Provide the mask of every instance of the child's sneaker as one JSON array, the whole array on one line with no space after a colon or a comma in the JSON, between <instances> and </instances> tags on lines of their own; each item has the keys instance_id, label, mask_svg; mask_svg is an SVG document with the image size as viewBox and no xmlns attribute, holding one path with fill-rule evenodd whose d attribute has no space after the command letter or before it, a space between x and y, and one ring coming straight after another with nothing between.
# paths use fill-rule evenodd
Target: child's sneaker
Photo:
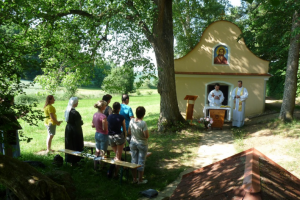
<instances>
[{"instance_id":1,"label":"child's sneaker","mask_svg":"<svg viewBox=\"0 0 300 200\"><path fill-rule=\"evenodd\" d=\"M138 182L138 184L145 184L149 181L147 180L143 180L142 182Z\"/></svg>"}]
</instances>

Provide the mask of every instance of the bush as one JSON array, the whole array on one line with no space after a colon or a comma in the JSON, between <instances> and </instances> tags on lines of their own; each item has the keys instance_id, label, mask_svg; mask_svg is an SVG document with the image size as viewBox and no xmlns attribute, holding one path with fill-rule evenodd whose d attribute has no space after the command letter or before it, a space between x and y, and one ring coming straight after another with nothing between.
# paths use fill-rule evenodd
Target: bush
<instances>
[{"instance_id":1,"label":"bush","mask_svg":"<svg viewBox=\"0 0 300 200\"><path fill-rule=\"evenodd\" d=\"M107 76L104 79L102 85L102 89L107 92L113 94L120 93L124 94L133 93L135 92L134 84L134 80L135 78L133 69L128 69L128 67L114 67L116 68L112 68L111 73Z\"/></svg>"},{"instance_id":2,"label":"bush","mask_svg":"<svg viewBox=\"0 0 300 200\"><path fill-rule=\"evenodd\" d=\"M142 93L138 90L137 89L136 93L139 97L141 94Z\"/></svg>"},{"instance_id":3,"label":"bush","mask_svg":"<svg viewBox=\"0 0 300 200\"><path fill-rule=\"evenodd\" d=\"M150 79L152 80L148 79L145 79L140 87L140 88L145 89L157 89L158 81L158 79L152 79L154 80Z\"/></svg>"},{"instance_id":4,"label":"bush","mask_svg":"<svg viewBox=\"0 0 300 200\"><path fill-rule=\"evenodd\" d=\"M19 95L15 97L15 103L18 104L25 104L27 105L35 103L39 103L39 98L37 96L33 95Z\"/></svg>"},{"instance_id":5,"label":"bush","mask_svg":"<svg viewBox=\"0 0 300 200\"><path fill-rule=\"evenodd\" d=\"M147 94L150 95L154 92L151 91L147 91Z\"/></svg>"}]
</instances>

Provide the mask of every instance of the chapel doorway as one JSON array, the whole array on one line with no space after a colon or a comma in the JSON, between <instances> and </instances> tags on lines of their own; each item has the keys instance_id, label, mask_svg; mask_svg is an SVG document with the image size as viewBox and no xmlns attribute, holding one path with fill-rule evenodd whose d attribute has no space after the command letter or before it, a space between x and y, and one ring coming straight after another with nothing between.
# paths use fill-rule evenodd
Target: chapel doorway
<instances>
[{"instance_id":1,"label":"chapel doorway","mask_svg":"<svg viewBox=\"0 0 300 200\"><path fill-rule=\"evenodd\" d=\"M230 95L229 89L229 85L224 84L220 83L219 83L220 85L220 89L222 92L224 96L224 102L223 100L222 105L228 105L228 101L230 97L229 95ZM208 98L207 98L209 94L212 90L214 90L215 83L211 83L213 84L208 84L207 87L206 102L206 104L209 104ZM227 117L227 111L225 114L225 120Z\"/></svg>"},{"instance_id":2,"label":"chapel doorway","mask_svg":"<svg viewBox=\"0 0 300 200\"><path fill-rule=\"evenodd\" d=\"M220 89L222 92L224 96L224 102L223 100L222 105L228 105L228 99L231 98L227 95L229 95L229 86L227 85L220 84ZM214 90L214 84L210 84L208 85L207 86L207 95L206 95L208 98L209 93L213 90ZM209 102L207 98L206 100L207 104L209 104Z\"/></svg>"}]
</instances>

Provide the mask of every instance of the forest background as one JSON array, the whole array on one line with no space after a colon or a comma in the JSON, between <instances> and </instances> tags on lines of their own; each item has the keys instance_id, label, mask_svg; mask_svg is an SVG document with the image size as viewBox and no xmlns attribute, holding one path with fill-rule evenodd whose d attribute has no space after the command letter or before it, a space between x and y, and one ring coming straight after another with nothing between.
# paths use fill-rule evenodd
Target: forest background
<instances>
[{"instance_id":1,"label":"forest background","mask_svg":"<svg viewBox=\"0 0 300 200\"><path fill-rule=\"evenodd\" d=\"M250 50L259 57L271 61L269 73L273 75L267 83L267 96L277 98L283 98L284 83L292 21L292 15L290 14L293 9L292 2L283 3L278 6L269 6L269 4L257 3L250 4L243 1L240 7L233 7L229 1L203 1L201 6L201 1L197 2L193 5L193 1L175 1L173 5L174 31L175 47L174 45L175 58L182 57L192 50L199 41L203 32L208 25L217 20L224 19L232 22L238 25L243 32L242 36ZM126 67L115 63L107 55L112 53L107 53L102 60L98 64L97 60L90 66L91 70L87 73L88 77L85 80L81 75L77 74L77 80L76 87L84 86L104 89L106 84L121 88L119 87L124 83L117 83L114 85L109 81L103 82L104 78L109 79L114 76L116 81L120 81L129 77L136 82L142 77L149 76L141 70L141 66L134 66L134 70L125 74L121 71ZM50 82L57 82L51 86L55 89L59 85L64 86L64 80L60 79L56 79L58 75L52 77L48 77L49 81L42 80L45 76L39 79L35 78L45 74L41 65L45 61L40 58L41 51L35 53L37 54L27 55L29 59L34 59L36 64L32 64L22 68L22 79L31 81L36 80L46 86ZM1 25L1 31L8 35L22 34L20 30L15 26ZM134 92L140 85L135 85L130 81L127 89L113 90L115 92ZM148 78L145 84L154 87L158 84L156 68L154 69L154 76L149 80ZM75 72L69 71L66 66L65 73L66 76ZM117 42L117 37L111 38L110 42ZM300 92L300 87L297 88L297 97ZM54 93L54 90L48 90L48 93Z\"/></svg>"},{"instance_id":2,"label":"forest background","mask_svg":"<svg viewBox=\"0 0 300 200\"><path fill-rule=\"evenodd\" d=\"M174 48L175 58L182 57L192 50L199 41L203 32L208 25L213 22L222 19L230 21L238 25L241 29L243 33L243 37L249 49L259 57L271 61L269 73L273 75L267 83L267 96L278 98L283 98L284 83L292 22L293 2L289 1L282 3L278 6L271 6L267 3L257 2L250 4L243 1L240 7L233 7L229 1L178 1L173 2L173 12L174 34L175 44ZM84 74L76 73L76 81L72 82L76 87L85 86L104 89L106 85L111 85L110 91L122 93L134 92L141 84L134 85L132 81L138 82L140 76L143 80L147 77L147 84L155 87L158 83L157 76L157 69L153 68L151 72L152 78L148 78L149 74L141 70L143 66L123 66L125 59L122 63L116 62L110 58L111 52L106 52L103 57L95 58L88 68L92 69ZM51 90L48 89L48 93L55 93L55 90L58 85L68 87L66 77L74 73L74 69L70 71L71 66L64 66L60 74L56 74L52 71L48 71L43 66L47 61L41 57L41 50L37 50L34 54L27 54L28 64L20 69L22 71L21 78L25 80L36 80L46 89L51 86ZM4 36L12 36L16 34L22 35L22 30L15 25L11 24L3 24L0 29ZM116 86L110 81L111 77L117 77L114 79L120 81L128 77L132 77L128 84L127 88L113 89L111 88L118 88L125 83L116 83ZM109 42L118 43L118 37L123 37L115 32L111 32ZM154 60L147 56L149 64L153 64ZM75 94L76 89L66 96L66 98ZM43 75L48 73L52 75L45 78ZM297 92L297 97L300 92L299 86ZM150 50L148 46L143 52ZM121 72L129 68L128 72ZM6 38L2 36L2 41ZM37 45L36 41L33 45ZM102 81L106 78L106 82ZM43 48L41 46L37 49Z\"/></svg>"}]
</instances>

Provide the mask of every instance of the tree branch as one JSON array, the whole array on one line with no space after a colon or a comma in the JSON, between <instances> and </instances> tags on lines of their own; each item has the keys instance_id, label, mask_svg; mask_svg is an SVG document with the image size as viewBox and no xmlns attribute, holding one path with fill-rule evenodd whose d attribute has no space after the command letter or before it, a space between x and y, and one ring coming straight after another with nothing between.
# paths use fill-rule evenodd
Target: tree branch
<instances>
[{"instance_id":1,"label":"tree branch","mask_svg":"<svg viewBox=\"0 0 300 200\"><path fill-rule=\"evenodd\" d=\"M103 35L99 41L98 41L93 49L91 57L92 59L94 55L97 50L97 49L101 43L103 41L107 41L107 37L109 26L109 22L107 22L104 35Z\"/></svg>"},{"instance_id":2,"label":"tree branch","mask_svg":"<svg viewBox=\"0 0 300 200\"><path fill-rule=\"evenodd\" d=\"M128 0L127 2L127 6L135 12L133 13L138 13L134 16L132 15L128 15L127 14L126 19L133 21L135 20L139 21L138 23L141 28L142 28L142 32L143 32L150 43L153 42L154 38L152 33L146 23L142 20L140 15L139 13L133 4L133 1L132 0Z\"/></svg>"},{"instance_id":3,"label":"tree branch","mask_svg":"<svg viewBox=\"0 0 300 200\"><path fill-rule=\"evenodd\" d=\"M53 15L50 15L43 13L38 14L39 17L50 20L55 20L55 19L70 15L79 15L81 16L90 18L95 20L99 22L100 21L105 17L109 17L110 16L114 13L120 11L119 9L109 9L109 10L98 15L94 15L82 10L69 10L69 12L62 13L58 13Z\"/></svg>"}]
</instances>

